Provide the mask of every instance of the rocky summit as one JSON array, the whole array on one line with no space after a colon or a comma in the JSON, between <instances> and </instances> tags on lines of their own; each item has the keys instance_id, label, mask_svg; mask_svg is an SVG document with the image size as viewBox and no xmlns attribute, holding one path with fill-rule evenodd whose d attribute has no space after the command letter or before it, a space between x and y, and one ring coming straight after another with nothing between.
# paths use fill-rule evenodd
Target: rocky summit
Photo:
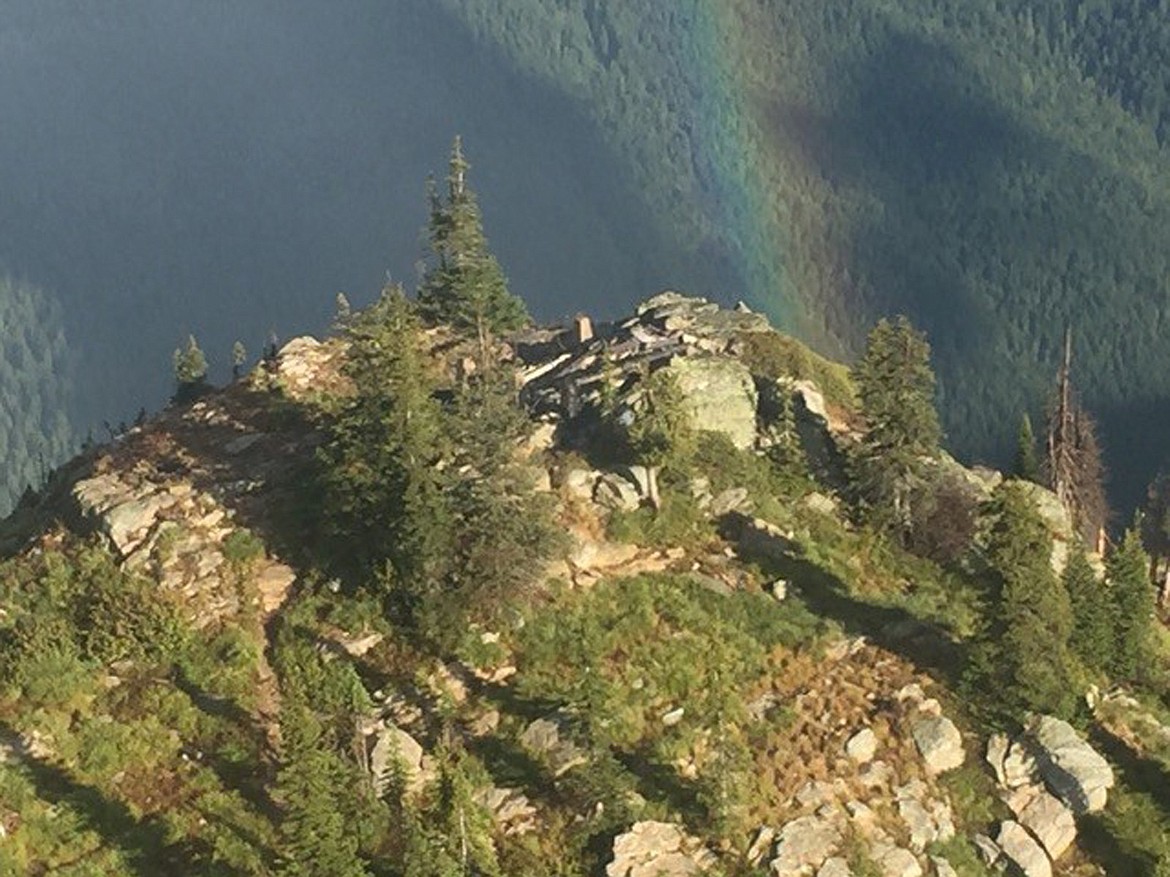
<instances>
[{"instance_id":1,"label":"rocky summit","mask_svg":"<svg viewBox=\"0 0 1170 877\"><path fill-rule=\"evenodd\" d=\"M618 322L502 332L485 346L444 326L402 323L384 337L357 315L338 338L292 340L233 384L171 407L78 456L3 525L3 754L0 861L9 873L49 873L66 862L93 861L93 873L262 874L769 875L773 877L1091 875L1139 857L1101 849L1102 824L1126 838L1123 807L1139 807L1131 759L1162 757L1165 725L1148 693L1120 691L1028 712L980 679L1016 666L986 630L1004 623L989 614L1005 504L1003 475L927 453L908 496L933 510L893 524L872 522L855 480L868 448L863 392L845 369L816 356L747 310L664 292ZM1076 534L1054 493L1034 483L1021 491L1040 579L1070 566Z\"/></svg>"}]
</instances>

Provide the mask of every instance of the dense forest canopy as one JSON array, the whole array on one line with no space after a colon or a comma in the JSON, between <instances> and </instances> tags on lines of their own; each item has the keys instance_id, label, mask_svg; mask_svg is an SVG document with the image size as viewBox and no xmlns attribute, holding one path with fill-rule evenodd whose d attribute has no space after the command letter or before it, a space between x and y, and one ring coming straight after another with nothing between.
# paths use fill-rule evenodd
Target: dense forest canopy
<instances>
[{"instance_id":1,"label":"dense forest canopy","mask_svg":"<svg viewBox=\"0 0 1170 877\"><path fill-rule=\"evenodd\" d=\"M1073 327L1086 402L1101 415L1119 494L1131 502L1162 454L1156 443L1170 386L1163 332L1167 242L1166 64L1170 27L1162 2L971 2L967 0L804 2L655 4L582 0L549 6L532 0L448 1L487 42L505 47L517 65L579 98L630 164L657 216L669 217L684 240L734 252L755 302L831 354L856 356L864 329L882 314L905 311L927 329L939 363L940 401L950 443L967 456L1000 459L1022 409L1040 414L1056 368L1061 332Z\"/></svg>"},{"instance_id":2,"label":"dense forest canopy","mask_svg":"<svg viewBox=\"0 0 1170 877\"><path fill-rule=\"evenodd\" d=\"M194 331L222 378L236 337L258 351L267 337L322 329L338 289L361 296L389 274L413 287L425 201L419 179L437 169L451 135L462 131L477 162L486 223L510 281L541 320L584 309L605 317L661 287L675 286L730 301L743 296L828 354L856 358L865 329L879 316L903 310L927 332L937 359L942 420L950 445L967 457L1003 461L1021 412L1041 421L1065 326L1076 335L1078 387L1101 423L1119 505L1131 505L1165 455L1159 443L1170 389L1170 349L1162 343L1170 210L1167 158L1170 27L1163 3L1146 0L881 0L653 3L648 0L468 0L316 3L258 0L223 10L178 0L149 4L125 0L78 12L74 3L17 1L0 24L0 109L12 133L0 146L0 257L12 272L58 295L82 376L69 414L83 428L127 417L167 398L169 351Z\"/></svg>"},{"instance_id":3,"label":"dense forest canopy","mask_svg":"<svg viewBox=\"0 0 1170 877\"><path fill-rule=\"evenodd\" d=\"M45 291L0 272L0 386L3 390L3 402L0 407L0 510L6 510L9 499L17 499L27 486L40 484L52 464L60 459L74 446L76 439L68 419L73 363L63 330L61 308Z\"/></svg>"}]
</instances>

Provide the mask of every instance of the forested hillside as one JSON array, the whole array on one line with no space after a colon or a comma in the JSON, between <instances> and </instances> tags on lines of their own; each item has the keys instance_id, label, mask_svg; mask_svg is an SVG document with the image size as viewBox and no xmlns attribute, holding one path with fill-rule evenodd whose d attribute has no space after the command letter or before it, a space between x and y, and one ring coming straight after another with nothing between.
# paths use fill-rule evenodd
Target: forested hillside
<instances>
[{"instance_id":1,"label":"forested hillside","mask_svg":"<svg viewBox=\"0 0 1170 877\"><path fill-rule=\"evenodd\" d=\"M1156 446L1170 395L1170 347L1163 342L1170 208L1165 121L1170 32L1163 3L942 0L665 4L576 0L551 6L531 0L447 1L486 42L504 47L518 66L580 100L631 165L652 209L693 245L734 251L756 302L830 353L856 354L862 330L879 314L904 310L928 330L938 358L943 419L954 446L970 456L1001 456L1022 409L1040 415L1065 325L1077 335L1078 377L1103 423L1119 493L1130 499L1165 453Z\"/></svg>"},{"instance_id":2,"label":"forested hillside","mask_svg":"<svg viewBox=\"0 0 1170 877\"><path fill-rule=\"evenodd\" d=\"M76 448L76 442L67 417L73 373L73 361L63 332L61 309L44 291L0 273L0 447L0 513L5 513L27 486L40 486L52 465Z\"/></svg>"}]
</instances>

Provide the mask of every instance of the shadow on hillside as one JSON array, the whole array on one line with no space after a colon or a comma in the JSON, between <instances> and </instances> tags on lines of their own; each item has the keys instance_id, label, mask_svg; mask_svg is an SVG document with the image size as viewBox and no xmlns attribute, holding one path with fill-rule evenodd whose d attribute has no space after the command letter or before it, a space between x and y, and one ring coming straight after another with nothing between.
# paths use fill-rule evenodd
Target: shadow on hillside
<instances>
[{"instance_id":1,"label":"shadow on hillside","mask_svg":"<svg viewBox=\"0 0 1170 877\"><path fill-rule=\"evenodd\" d=\"M175 668L171 677L173 684L184 693L195 707L210 717L228 723L247 738L250 749L257 753L265 753L270 745L266 730L258 719L230 699L212 695L192 680L179 668ZM195 759L212 770L224 786L236 792L259 812L271 819L278 818L278 810L271 798L267 787L268 771L259 769L266 766L262 755L259 763L229 760L211 751L201 750Z\"/></svg>"},{"instance_id":2,"label":"shadow on hillside","mask_svg":"<svg viewBox=\"0 0 1170 877\"><path fill-rule=\"evenodd\" d=\"M243 383L236 383L213 397L225 416L225 422L209 423L171 420L174 438L182 450L196 461L188 474L195 488L212 496L233 513L236 521L258 535L270 552L300 571L316 565L322 552L317 521L322 489L318 483L314 452L320 439L307 407L288 400L278 393L254 389ZM234 452L234 442L251 440L255 443Z\"/></svg>"},{"instance_id":3,"label":"shadow on hillside","mask_svg":"<svg viewBox=\"0 0 1170 877\"><path fill-rule=\"evenodd\" d=\"M151 818L138 820L124 803L112 799L93 787L77 782L66 771L39 758L24 753L20 759L21 768L31 781L39 798L69 810L75 816L78 830L91 830L101 837L104 843L120 851L130 874L152 877L162 874L197 874L212 877L242 877L242 872L222 864L213 864L215 857L211 844L190 837L177 844L167 841L171 831L163 824ZM15 743L20 736L6 723L0 722L0 739Z\"/></svg>"},{"instance_id":4,"label":"shadow on hillside","mask_svg":"<svg viewBox=\"0 0 1170 877\"><path fill-rule=\"evenodd\" d=\"M1164 815L1170 815L1170 773L1165 766L1153 760L1140 757L1124 741L1095 724L1089 734L1091 743L1109 759L1130 791L1148 796ZM1107 873L1134 875L1138 877L1155 877L1157 862L1151 858L1138 855L1123 846L1112 832L1106 819L1099 813L1078 820L1079 843Z\"/></svg>"},{"instance_id":5,"label":"shadow on hillside","mask_svg":"<svg viewBox=\"0 0 1170 877\"><path fill-rule=\"evenodd\" d=\"M871 643L903 656L921 668L935 672L952 684L956 683L965 659L964 649L939 625L923 621L904 609L867 602L851 594L846 584L837 577L798 555L798 547L782 537L751 528L750 520L733 512L721 522L721 530L737 544L737 550L744 559L757 562L768 574L780 577L795 585L801 598L812 612L839 623L847 634L866 637Z\"/></svg>"}]
</instances>

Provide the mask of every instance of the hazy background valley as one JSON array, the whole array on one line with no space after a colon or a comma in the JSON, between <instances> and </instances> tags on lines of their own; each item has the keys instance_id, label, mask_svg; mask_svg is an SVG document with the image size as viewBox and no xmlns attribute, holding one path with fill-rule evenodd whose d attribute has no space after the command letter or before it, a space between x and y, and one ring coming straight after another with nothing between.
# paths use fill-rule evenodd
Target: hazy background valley
<instances>
[{"instance_id":1,"label":"hazy background valley","mask_svg":"<svg viewBox=\"0 0 1170 877\"><path fill-rule=\"evenodd\" d=\"M1166 62L1170 29L1158 3L958 0L776 0L766 3L492 0L193 3L13 1L0 24L0 273L10 278L0 286L0 508L90 431L164 403L171 389L170 352L193 331L224 379L236 338L257 355L271 330L282 338L327 327L338 290L365 304L388 272L412 285L426 213L424 178L442 169L452 134L464 134L490 238L513 284L539 319L557 319L580 309L605 317L668 285L730 301L742 297L830 355L850 357L876 315L904 310L932 337L950 446L970 458L1003 460L1023 409L1039 419L1065 325L1077 335L1076 381L1100 419L1120 505L1128 507L1162 460L1170 390L1170 346L1163 341L1170 229Z\"/></svg>"}]
</instances>

